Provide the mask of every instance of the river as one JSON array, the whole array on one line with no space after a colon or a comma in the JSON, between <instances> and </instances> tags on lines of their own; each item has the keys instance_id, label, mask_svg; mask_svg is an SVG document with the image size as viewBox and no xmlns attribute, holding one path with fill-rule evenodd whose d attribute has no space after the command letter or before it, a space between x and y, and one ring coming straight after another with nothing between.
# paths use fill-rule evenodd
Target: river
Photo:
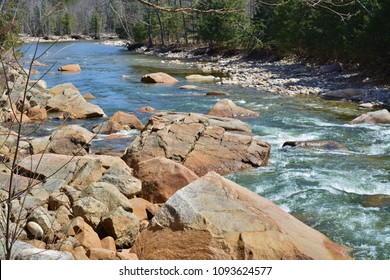
<instances>
[{"instance_id":1,"label":"river","mask_svg":"<svg viewBox=\"0 0 390 280\"><path fill-rule=\"evenodd\" d=\"M390 202L377 205L370 203L371 196L377 194L390 195L390 125L349 125L348 121L363 112L357 110L356 104L326 101L314 96L308 97L290 97L258 91L254 89L209 84L201 86L216 90L223 90L230 94L229 98L239 105L260 112L260 117L244 119L253 127L253 133L263 140L272 144L271 158L269 166L250 171L228 175L228 178L244 186L269 199L305 223L325 234L333 240L351 248L353 257L357 259L390 259ZM52 73L43 77L49 87L62 83L71 82L83 93L92 93L97 99L91 102L99 105L109 117L119 110L134 113L143 106L151 106L162 111L188 111L206 114L219 98L214 96L206 96L204 92L178 89L180 85L186 84L184 76L199 71L190 64L175 64L164 58L129 53L126 49L99 44L95 42L68 42L54 44L39 61L48 66L36 68L42 73L53 65ZM314 151L281 147L284 142L292 140L334 140L346 146L351 152ZM144 73L164 71L179 79L179 85L153 85L140 83L140 78ZM123 150L138 133L132 130L125 139L112 146L110 141L97 140L94 144L95 149L108 148ZM60 66L72 63L79 63L82 69L81 73L60 73L55 70ZM25 53L25 60L30 58L34 48L24 44L22 49ZM95 121L76 121L89 129ZM57 121L48 121L46 128L48 132ZM40 44L38 54L42 53L49 45ZM138 114L142 122L146 123L148 115Z\"/></svg>"}]
</instances>

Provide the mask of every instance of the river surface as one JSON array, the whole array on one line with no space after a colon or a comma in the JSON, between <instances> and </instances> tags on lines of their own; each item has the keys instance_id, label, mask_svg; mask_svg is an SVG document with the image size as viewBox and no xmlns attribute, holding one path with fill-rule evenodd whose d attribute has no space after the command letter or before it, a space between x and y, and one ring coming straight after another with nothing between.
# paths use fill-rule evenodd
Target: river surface
<instances>
[{"instance_id":1,"label":"river surface","mask_svg":"<svg viewBox=\"0 0 390 280\"><path fill-rule=\"evenodd\" d=\"M242 173L227 175L228 178L244 186L269 199L305 223L325 234L333 240L351 248L353 257L357 259L390 259L390 203L372 203L373 195L390 195L390 125L349 125L348 121L363 112L356 110L356 104L324 101L316 97L289 97L271 94L252 89L211 84L204 84L198 86L230 93L229 98L239 105L261 113L260 117L244 119L253 127L253 133L263 140L272 144L271 158L269 166ZM159 110L207 113L218 100L215 96L205 96L205 92L178 89L180 85L186 84L184 76L199 71L189 63L175 64L164 58L129 53L126 49L99 44L95 42L70 42L54 44L39 61L48 66L36 68L43 74L46 70L54 72L43 77L49 87L62 83L71 82L83 93L92 93L97 99L91 102L99 105L109 117L119 110L134 113L143 106L151 106ZM334 140L346 146L351 152L318 151L287 148L281 147L284 142L291 140ZM153 85L140 83L140 78L143 74L158 71L164 71L178 78L180 82L176 85ZM103 135L93 144L95 149L111 149L124 150L139 133L131 130L122 141L105 141ZM56 71L59 66L76 62L81 65L82 71L76 74L60 73ZM89 128L100 119L92 121L76 121L81 125ZM24 45L25 59L30 58L34 47L28 48ZM48 134L57 121L49 121L45 128ZM41 43L37 54L41 54L49 45ZM150 115L138 114L144 125Z\"/></svg>"}]
</instances>

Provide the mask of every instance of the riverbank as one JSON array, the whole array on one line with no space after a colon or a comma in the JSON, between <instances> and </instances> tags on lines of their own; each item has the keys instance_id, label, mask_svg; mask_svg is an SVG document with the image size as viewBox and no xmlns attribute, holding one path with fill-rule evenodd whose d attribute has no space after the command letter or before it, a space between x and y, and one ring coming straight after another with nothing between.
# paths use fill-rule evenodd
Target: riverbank
<instances>
[{"instance_id":1,"label":"riverbank","mask_svg":"<svg viewBox=\"0 0 390 280\"><path fill-rule=\"evenodd\" d=\"M268 58L258 59L251 58L244 54L238 54L230 56L222 53L210 55L207 54L207 48L194 48L184 49L178 48L168 51L166 50L162 52L157 49L149 49L145 47L141 47L134 50L136 52L151 55L156 55L163 58L169 58L169 63L183 63L182 61L189 63L193 63L197 68L205 73L221 75L221 79L218 83L222 85L231 85L258 89L256 90L292 96L297 95L326 95L327 92L336 90L357 89L362 93L357 96L341 96L339 100L347 100L356 102L367 105L362 107L390 108L390 85L376 82L374 78L366 77L362 77L357 67L345 67L340 63L336 62L330 65L318 65L301 61L296 58L286 58L278 60Z\"/></svg>"},{"instance_id":2,"label":"riverbank","mask_svg":"<svg viewBox=\"0 0 390 280\"><path fill-rule=\"evenodd\" d=\"M23 162L18 163L18 180L35 179L36 187L28 194L26 208L15 201L14 207L26 214L29 226L21 228L24 241L31 242L34 246L71 252L73 258L143 258L168 258L165 252L173 252L177 258L194 255L200 258L244 258L246 253L242 248L255 248L251 240L258 240L265 234L280 249L267 252L251 249L251 256L261 258L327 258L326 249L323 256L313 256L305 249L315 244L307 236L305 244L296 244L299 250L298 255L291 255L294 244L274 242L272 232L288 232L288 236L276 236L275 240L290 240L297 231L289 232L288 225L298 228L317 240L318 234L299 223L289 224L290 216L277 222L282 228L255 215L267 211L256 207L265 203L259 196L274 202L271 212L278 214L281 209L338 243L352 248L351 257L358 259L389 259L389 239L385 225L389 218L388 206L389 134L387 125L353 125L348 122L360 114L353 104L324 101L317 97L276 95L246 87L218 85L212 82L206 84L192 80L193 84L211 91L226 91L233 102L246 110L230 110L230 102L219 96L206 95L206 90L200 91L180 88L190 82L185 76L200 72L186 64L193 62L134 54L90 41L83 41L78 43L59 43L39 62L49 65L54 61L80 63L81 71L74 73L59 72L46 76L47 89L34 87L28 101L33 106L40 102L37 97L47 97L50 108L56 98L90 92L97 98L89 101L101 107L110 118L79 119L63 121L49 117L43 122L35 122L35 126L46 130L39 137L29 136L23 144ZM141 77L148 73L165 71L178 79L177 84L147 84L140 82ZM139 126L142 131L118 124L122 116L131 113L135 114L145 127ZM210 115L219 105L229 105L227 112L244 118L224 120ZM17 83L13 88L23 90L23 77L16 73L10 79ZM70 117L81 110L69 114L70 107L55 106L67 112L59 112L60 117ZM152 106L161 112L141 111L142 106ZM67 162L71 163L53 176L49 174ZM50 154L41 157L40 150L50 148ZM13 142L9 140L5 146L12 154ZM212 173L203 175L210 170L227 174L223 177ZM52 88L61 83L65 87L57 92ZM265 233L260 225L277 230ZM33 66L43 72L51 66ZM179 237L184 250L176 250ZM109 143L111 150L101 148L104 142ZM317 140L336 140L340 145ZM98 133L91 143L91 130ZM231 191L241 199L226 196ZM34 128L34 123L27 123L23 126ZM29 211L36 208L38 213L31 215ZM17 101L17 91L10 95ZM228 253L219 248L233 248ZM41 213L50 219L40 220ZM184 186L179 191L171 186ZM21 109L20 104L16 102L13 107ZM219 236L220 232L227 232L228 236ZM119 148L115 141L123 141ZM243 239L236 239L238 231ZM48 108L43 99L42 107ZM6 102L6 108L13 109ZM210 223L197 223L206 220ZM72 82L76 87L66 84ZM240 211L231 211L239 207Z\"/></svg>"}]
</instances>

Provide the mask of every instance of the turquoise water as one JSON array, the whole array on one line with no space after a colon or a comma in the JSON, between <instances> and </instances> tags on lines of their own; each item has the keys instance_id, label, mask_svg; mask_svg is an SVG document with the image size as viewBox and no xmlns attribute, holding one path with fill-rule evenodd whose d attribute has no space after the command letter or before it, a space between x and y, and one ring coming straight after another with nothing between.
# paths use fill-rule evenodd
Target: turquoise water
<instances>
[{"instance_id":1,"label":"turquoise water","mask_svg":"<svg viewBox=\"0 0 390 280\"><path fill-rule=\"evenodd\" d=\"M347 121L362 113L356 109L356 104L324 101L316 97L286 97L245 88L208 84L200 86L216 90L222 90L230 93L229 98L238 104L261 113L260 117L244 119L253 127L254 135L272 144L271 158L269 166L242 173L228 175L227 177L269 199L304 222L320 231L335 241L351 248L355 259L390 259L390 203L377 205L367 203L370 196L379 194L390 195L390 125L349 125ZM83 93L90 92L98 98L93 103L100 105L109 117L119 110L135 114L140 107L151 106L159 110L207 113L218 100L215 96L205 96L205 92L182 90L177 87L186 84L184 76L198 71L189 64L171 64L167 59L130 53L118 47L106 46L93 42L78 42L76 43L59 43L52 47L39 61L49 66L36 68L42 73L52 65L54 74L49 74L44 77L50 87L61 83L72 82ZM283 142L292 140L334 140L346 146L351 152L314 151L281 148ZM151 85L139 83L139 79L143 74L157 71L164 71L178 78L180 82L176 85ZM103 137L94 144L95 149L102 147L122 150L137 136L137 132L131 131L126 138L116 141L104 141ZM60 73L56 71L59 66L71 63L79 63L83 72L75 74ZM88 128L98 120L76 122ZM146 124L149 115L145 114L137 115ZM39 54L49 45L41 44ZM47 123L47 130L57 121ZM26 58L33 52L31 48L27 51Z\"/></svg>"}]
</instances>

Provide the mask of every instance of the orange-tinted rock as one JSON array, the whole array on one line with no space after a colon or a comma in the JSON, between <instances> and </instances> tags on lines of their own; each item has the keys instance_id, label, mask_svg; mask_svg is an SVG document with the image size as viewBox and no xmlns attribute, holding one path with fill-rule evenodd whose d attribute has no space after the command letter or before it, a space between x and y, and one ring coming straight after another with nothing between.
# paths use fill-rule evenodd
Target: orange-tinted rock
<instances>
[{"instance_id":1,"label":"orange-tinted rock","mask_svg":"<svg viewBox=\"0 0 390 280\"><path fill-rule=\"evenodd\" d=\"M117 252L117 257L121 260L139 260L138 256L136 254L132 253L131 254L129 249L125 249L127 250L122 250L121 252Z\"/></svg>"},{"instance_id":2,"label":"orange-tinted rock","mask_svg":"<svg viewBox=\"0 0 390 280\"><path fill-rule=\"evenodd\" d=\"M147 106L145 106L141 108L138 110L138 112L143 113L152 113L156 112L156 109L152 108L154 107Z\"/></svg>"},{"instance_id":3,"label":"orange-tinted rock","mask_svg":"<svg viewBox=\"0 0 390 280\"><path fill-rule=\"evenodd\" d=\"M142 130L144 126L143 125L141 122L135 115L126 113L125 112L117 111L110 119L110 120L118 123L123 126L127 126L131 129L135 129Z\"/></svg>"},{"instance_id":4,"label":"orange-tinted rock","mask_svg":"<svg viewBox=\"0 0 390 280\"><path fill-rule=\"evenodd\" d=\"M37 107L38 106L30 108L27 111L27 115L31 121L43 121L47 119L47 112L45 108Z\"/></svg>"},{"instance_id":5,"label":"orange-tinted rock","mask_svg":"<svg viewBox=\"0 0 390 280\"><path fill-rule=\"evenodd\" d=\"M146 209L152 205L154 205L152 203L142 198L133 198L129 200L132 208L133 210L133 214L135 214L140 221L147 220L148 220L148 214Z\"/></svg>"},{"instance_id":6,"label":"orange-tinted rock","mask_svg":"<svg viewBox=\"0 0 390 280\"><path fill-rule=\"evenodd\" d=\"M93 229L90 225L89 225L80 217L76 217L71 223L68 231L68 235L73 236L76 238L80 245L87 249L96 248L101 248L101 242L98 235Z\"/></svg>"},{"instance_id":7,"label":"orange-tinted rock","mask_svg":"<svg viewBox=\"0 0 390 280\"><path fill-rule=\"evenodd\" d=\"M116 255L116 251L109 250L102 248L92 248L87 251L87 256L88 256L90 260L119 260L119 259Z\"/></svg>"},{"instance_id":8,"label":"orange-tinted rock","mask_svg":"<svg viewBox=\"0 0 390 280\"><path fill-rule=\"evenodd\" d=\"M101 240L101 244L102 248L108 250L112 251L116 251L116 247L114 238L110 236L108 236L106 237Z\"/></svg>"},{"instance_id":9,"label":"orange-tinted rock","mask_svg":"<svg viewBox=\"0 0 390 280\"><path fill-rule=\"evenodd\" d=\"M81 68L79 64L67 64L69 65L64 65L59 68L58 67L58 71L71 72L80 72L81 70Z\"/></svg>"},{"instance_id":10,"label":"orange-tinted rock","mask_svg":"<svg viewBox=\"0 0 390 280\"><path fill-rule=\"evenodd\" d=\"M92 132L98 134L111 134L116 133L122 130L122 125L121 125L117 122L111 120L107 120L102 123L98 124L97 124L93 126Z\"/></svg>"},{"instance_id":11,"label":"orange-tinted rock","mask_svg":"<svg viewBox=\"0 0 390 280\"><path fill-rule=\"evenodd\" d=\"M208 114L210 115L222 117L232 117L230 118L242 117L259 116L259 113L241 107L236 105L234 102L228 99L221 99L216 103Z\"/></svg>"},{"instance_id":12,"label":"orange-tinted rock","mask_svg":"<svg viewBox=\"0 0 390 280\"><path fill-rule=\"evenodd\" d=\"M289 259L293 260L312 259L321 260L344 259L350 259L347 249L331 241L326 236L301 222L268 200L245 188L213 172L211 172L178 191L164 204L147 229L142 232L130 251L136 253L140 259L223 259L232 260L265 259L278 260Z\"/></svg>"},{"instance_id":13,"label":"orange-tinted rock","mask_svg":"<svg viewBox=\"0 0 390 280\"><path fill-rule=\"evenodd\" d=\"M171 76L165 73L161 72L156 72L158 73L153 73L142 76L141 81L141 82L148 83L159 83L170 84L174 84L178 82L178 80Z\"/></svg>"},{"instance_id":14,"label":"orange-tinted rock","mask_svg":"<svg viewBox=\"0 0 390 280\"><path fill-rule=\"evenodd\" d=\"M122 158L126 161L129 166L135 168L139 162L156 157L164 157L182 164L194 172L198 175L203 175L210 171L215 171L221 174L226 174L255 167L267 165L270 153L270 144L260 141L250 135L251 128L246 124L236 119L217 117L191 113L159 113L152 117L140 136L135 139Z\"/></svg>"},{"instance_id":15,"label":"orange-tinted rock","mask_svg":"<svg viewBox=\"0 0 390 280\"><path fill-rule=\"evenodd\" d=\"M183 165L168 159L161 157L157 157L138 163L137 170L137 176L142 182L142 188L140 196L153 203L164 203L179 189L187 185L199 177L192 171Z\"/></svg>"}]
</instances>

